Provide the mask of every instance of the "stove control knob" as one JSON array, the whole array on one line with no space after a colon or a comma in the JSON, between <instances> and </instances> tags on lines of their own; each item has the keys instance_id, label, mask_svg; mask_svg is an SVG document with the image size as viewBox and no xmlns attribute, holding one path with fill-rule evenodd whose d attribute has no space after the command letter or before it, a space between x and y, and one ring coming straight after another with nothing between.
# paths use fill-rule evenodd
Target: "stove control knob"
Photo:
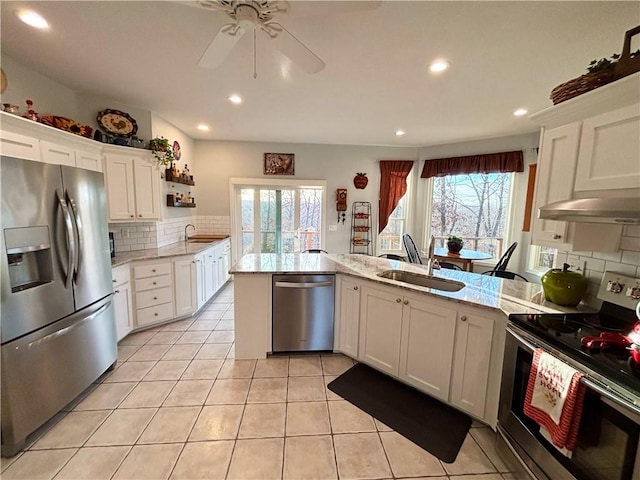
<instances>
[{"instance_id":1,"label":"stove control knob","mask_svg":"<svg viewBox=\"0 0 640 480\"><path fill-rule=\"evenodd\" d=\"M607 284L606 290L612 293L616 294L621 293L624 287L624 284L619 282L620 281L609 281Z\"/></svg>"},{"instance_id":2,"label":"stove control knob","mask_svg":"<svg viewBox=\"0 0 640 480\"><path fill-rule=\"evenodd\" d=\"M628 287L625 293L626 296L635 299L640 299L640 286L635 286L633 287Z\"/></svg>"}]
</instances>

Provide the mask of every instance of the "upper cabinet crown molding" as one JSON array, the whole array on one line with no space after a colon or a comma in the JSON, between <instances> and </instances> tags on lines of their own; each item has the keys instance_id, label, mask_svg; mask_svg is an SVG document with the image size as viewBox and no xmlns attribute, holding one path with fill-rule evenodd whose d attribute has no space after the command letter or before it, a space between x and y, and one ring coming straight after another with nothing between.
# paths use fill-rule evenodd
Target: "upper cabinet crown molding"
<instances>
[{"instance_id":1,"label":"upper cabinet crown molding","mask_svg":"<svg viewBox=\"0 0 640 480\"><path fill-rule=\"evenodd\" d=\"M552 128L593 116L640 102L640 72L633 74L548 108L529 116L530 120L541 126Z\"/></svg>"}]
</instances>

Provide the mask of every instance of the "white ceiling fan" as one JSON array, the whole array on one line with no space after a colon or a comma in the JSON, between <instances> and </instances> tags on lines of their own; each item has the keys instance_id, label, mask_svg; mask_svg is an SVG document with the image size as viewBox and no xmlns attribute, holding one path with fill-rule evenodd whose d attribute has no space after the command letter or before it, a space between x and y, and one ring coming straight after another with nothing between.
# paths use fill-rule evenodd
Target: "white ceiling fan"
<instances>
[{"instance_id":1,"label":"white ceiling fan","mask_svg":"<svg viewBox=\"0 0 640 480\"><path fill-rule=\"evenodd\" d=\"M234 21L222 26L216 34L198 62L199 66L206 68L215 68L221 65L231 52L233 48L247 31L253 31L254 39L254 63L255 61L255 44L257 31L263 32L276 48L304 71L310 74L319 73L325 66L324 61L283 26L272 19L277 14L291 13L291 5L288 1L270 0L198 0L196 5L205 8L224 12ZM382 2L363 2L298 2L294 8L296 12L304 14L304 10L314 14L323 10L337 12L374 9Z\"/></svg>"}]
</instances>

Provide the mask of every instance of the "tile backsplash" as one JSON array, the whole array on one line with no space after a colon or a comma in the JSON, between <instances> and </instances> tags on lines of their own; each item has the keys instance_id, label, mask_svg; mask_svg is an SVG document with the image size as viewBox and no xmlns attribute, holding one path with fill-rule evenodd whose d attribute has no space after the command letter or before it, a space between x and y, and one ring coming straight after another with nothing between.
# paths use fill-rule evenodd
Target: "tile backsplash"
<instances>
[{"instance_id":1,"label":"tile backsplash","mask_svg":"<svg viewBox=\"0 0 640 480\"><path fill-rule=\"evenodd\" d=\"M196 228L195 232L190 228L189 235L196 233L207 234L219 234L230 235L230 216L222 216L194 215L189 217L170 218L159 222L109 223L109 231L113 232L116 252L122 252L163 247L177 242L184 241L184 232L186 224L193 224Z\"/></svg>"},{"instance_id":2,"label":"tile backsplash","mask_svg":"<svg viewBox=\"0 0 640 480\"><path fill-rule=\"evenodd\" d=\"M595 308L600 308L601 301L597 299L597 295L604 271L610 271L617 272L625 275L640 278L640 226L626 226L624 230L620 245L620 250L616 252L565 252L559 251L556 257L555 265L558 269L564 262L570 264L573 270L577 270L584 273L590 283L587 294L583 302Z\"/></svg>"}]
</instances>

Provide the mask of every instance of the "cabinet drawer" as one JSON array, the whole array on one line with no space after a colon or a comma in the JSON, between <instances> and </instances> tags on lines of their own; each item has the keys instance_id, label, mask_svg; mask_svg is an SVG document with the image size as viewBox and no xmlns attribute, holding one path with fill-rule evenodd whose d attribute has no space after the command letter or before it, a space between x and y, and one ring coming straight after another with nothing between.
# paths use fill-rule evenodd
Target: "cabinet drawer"
<instances>
[{"instance_id":1,"label":"cabinet drawer","mask_svg":"<svg viewBox=\"0 0 640 480\"><path fill-rule=\"evenodd\" d=\"M172 293L170 287L165 287L136 293L136 307L139 309L158 305L170 302L172 302Z\"/></svg>"},{"instance_id":2,"label":"cabinet drawer","mask_svg":"<svg viewBox=\"0 0 640 480\"><path fill-rule=\"evenodd\" d=\"M173 303L166 303L164 304L146 308L137 309L137 325L141 326L169 319L173 317Z\"/></svg>"},{"instance_id":3,"label":"cabinet drawer","mask_svg":"<svg viewBox=\"0 0 640 480\"><path fill-rule=\"evenodd\" d=\"M138 279L135 280L135 288L136 292L141 292L147 290L171 286L171 275L159 275L156 276Z\"/></svg>"},{"instance_id":4,"label":"cabinet drawer","mask_svg":"<svg viewBox=\"0 0 640 480\"><path fill-rule=\"evenodd\" d=\"M130 282L130 270L128 264L120 267L114 268L112 271L112 278L113 286L116 287L125 283Z\"/></svg>"},{"instance_id":5,"label":"cabinet drawer","mask_svg":"<svg viewBox=\"0 0 640 480\"><path fill-rule=\"evenodd\" d=\"M161 263L145 265L141 265L134 267L134 275L135 279L143 278L152 276L161 275L171 274L171 265L170 261L165 263Z\"/></svg>"}]
</instances>

